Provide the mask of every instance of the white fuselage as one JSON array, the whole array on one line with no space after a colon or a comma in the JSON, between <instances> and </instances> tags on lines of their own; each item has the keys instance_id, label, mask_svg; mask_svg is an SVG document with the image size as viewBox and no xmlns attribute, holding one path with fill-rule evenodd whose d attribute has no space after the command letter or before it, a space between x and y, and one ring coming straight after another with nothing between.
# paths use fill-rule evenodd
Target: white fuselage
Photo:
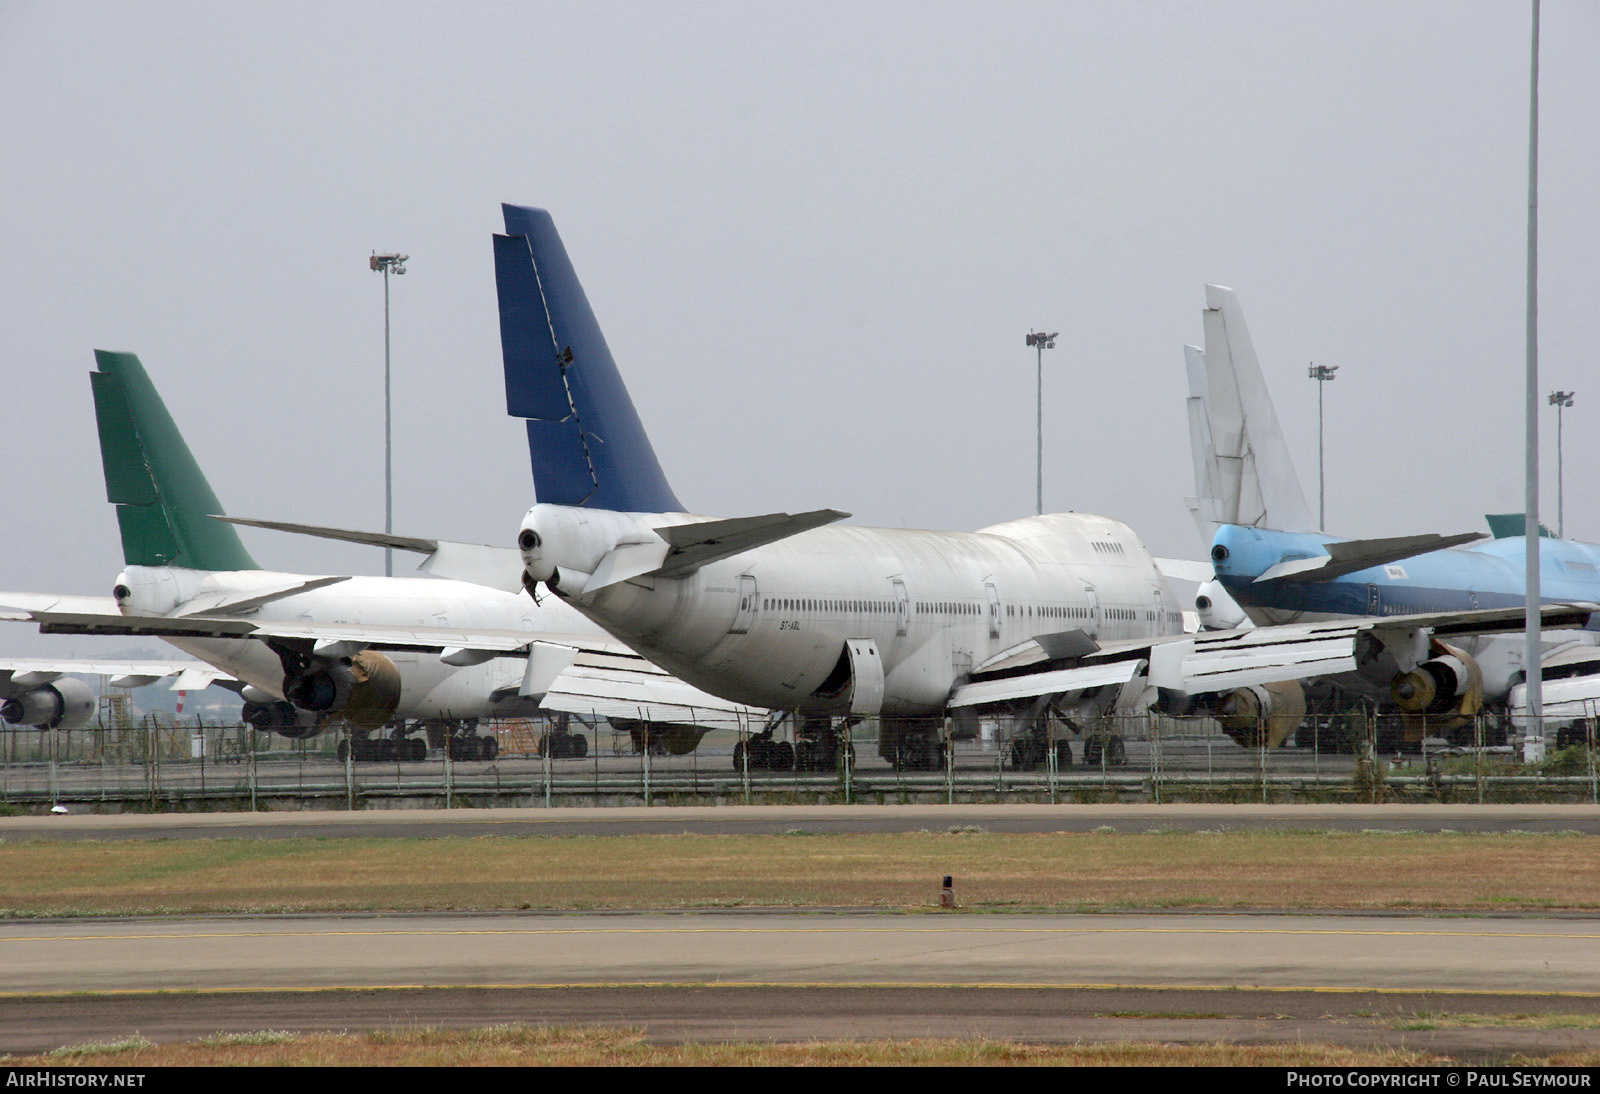
<instances>
[{"instance_id":1,"label":"white fuselage","mask_svg":"<svg viewBox=\"0 0 1600 1094\"><path fill-rule=\"evenodd\" d=\"M577 634L593 639L598 627L554 598L537 605L526 595L508 593L456 580L358 577L278 598L234 614L246 620L522 631L544 635ZM517 695L528 661L522 656L500 656L463 668L444 663L436 651L385 650L400 672L403 685L396 717L432 719L531 713L538 703ZM314 580L313 576L260 571L212 572L169 567L128 566L117 580L129 593L118 602L126 615L168 616L190 614L220 596L239 596ZM283 696L284 668L277 655L260 639L171 637L170 643L277 698Z\"/></svg>"},{"instance_id":2,"label":"white fuselage","mask_svg":"<svg viewBox=\"0 0 1600 1094\"><path fill-rule=\"evenodd\" d=\"M971 533L833 526L810 530L712 563L682 577L643 576L571 596L573 606L637 651L691 684L735 702L806 712L838 710L837 700L813 694L836 672L846 640L872 639L883 664L882 714L929 715L942 711L954 685L985 659L1032 636L1080 629L1101 642L1181 631L1181 610L1148 552L1129 526L1101 516L1051 513L1012 521ZM522 552L531 578L544 581L553 569L592 574L616 545L661 543L653 528L704 521L685 514L619 513L537 504L523 523L538 534L539 547Z\"/></svg>"}]
</instances>

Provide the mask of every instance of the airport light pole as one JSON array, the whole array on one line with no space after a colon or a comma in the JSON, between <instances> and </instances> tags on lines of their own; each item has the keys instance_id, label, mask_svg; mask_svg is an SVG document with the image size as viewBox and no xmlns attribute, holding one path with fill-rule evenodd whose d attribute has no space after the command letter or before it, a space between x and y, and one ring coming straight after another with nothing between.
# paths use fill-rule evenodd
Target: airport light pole
<instances>
[{"instance_id":1,"label":"airport light pole","mask_svg":"<svg viewBox=\"0 0 1600 1094\"><path fill-rule=\"evenodd\" d=\"M1325 485L1324 462L1323 397L1323 390L1325 383L1336 379L1335 374L1340 365L1319 365L1312 363L1308 369L1308 376L1318 382L1319 462L1319 532L1325 531Z\"/></svg>"},{"instance_id":2,"label":"airport light pole","mask_svg":"<svg viewBox=\"0 0 1600 1094\"><path fill-rule=\"evenodd\" d=\"M1558 537L1564 538L1563 456L1562 445L1562 413L1564 409L1573 405L1575 392L1557 390L1548 396L1548 403L1557 407L1558 417Z\"/></svg>"},{"instance_id":3,"label":"airport light pole","mask_svg":"<svg viewBox=\"0 0 1600 1094\"><path fill-rule=\"evenodd\" d=\"M385 532L392 535L392 424L390 342L390 311L389 274L403 275L406 271L405 262L409 259L408 255L394 253L378 254L374 251L369 258L369 270L382 272L384 276L385 373L384 382L385 408ZM385 576L393 576L393 548L385 547Z\"/></svg>"},{"instance_id":4,"label":"airport light pole","mask_svg":"<svg viewBox=\"0 0 1600 1094\"><path fill-rule=\"evenodd\" d=\"M1059 332L1046 333L1030 331L1026 337L1026 345L1036 348L1037 427L1036 484L1036 513L1042 515L1042 353L1044 348L1055 348L1055 340Z\"/></svg>"},{"instance_id":5,"label":"airport light pole","mask_svg":"<svg viewBox=\"0 0 1600 1094\"><path fill-rule=\"evenodd\" d=\"M1532 0L1530 62L1528 196L1525 324L1525 494L1524 519L1525 621L1524 661L1525 695L1528 718L1522 743L1523 761L1532 763L1543 758L1542 615L1539 526L1537 396L1538 386L1537 318L1538 282L1538 102L1539 68L1540 0Z\"/></svg>"}]
</instances>

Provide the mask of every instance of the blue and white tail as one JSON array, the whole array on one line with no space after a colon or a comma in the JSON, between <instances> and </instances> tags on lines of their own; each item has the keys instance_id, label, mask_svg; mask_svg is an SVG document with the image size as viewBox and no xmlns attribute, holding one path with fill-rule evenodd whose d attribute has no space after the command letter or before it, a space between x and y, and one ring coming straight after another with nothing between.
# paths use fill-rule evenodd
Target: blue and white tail
<instances>
[{"instance_id":1,"label":"blue and white tail","mask_svg":"<svg viewBox=\"0 0 1600 1094\"><path fill-rule=\"evenodd\" d=\"M1205 348L1186 347L1191 437L1197 496L1188 500L1203 540L1209 544L1218 526L1233 524L1291 532L1316 532L1278 421L1234 291L1225 287L1206 285Z\"/></svg>"},{"instance_id":2,"label":"blue and white tail","mask_svg":"<svg viewBox=\"0 0 1600 1094\"><path fill-rule=\"evenodd\" d=\"M539 502L629 512L679 512L684 511L665 477L549 213L541 209L503 204L506 234L493 237L508 413L526 420L536 495Z\"/></svg>"}]
</instances>

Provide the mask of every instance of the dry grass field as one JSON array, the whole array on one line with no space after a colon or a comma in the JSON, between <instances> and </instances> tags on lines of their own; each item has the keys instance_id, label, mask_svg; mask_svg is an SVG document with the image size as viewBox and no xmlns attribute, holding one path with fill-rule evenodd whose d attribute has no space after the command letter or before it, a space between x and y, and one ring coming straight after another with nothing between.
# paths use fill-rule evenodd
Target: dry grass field
<instances>
[{"instance_id":1,"label":"dry grass field","mask_svg":"<svg viewBox=\"0 0 1600 1094\"><path fill-rule=\"evenodd\" d=\"M938 904L940 877L952 874L959 905L970 911L1196 908L1373 909L1471 912L1600 909L1600 840L1576 834L1471 834L1275 832L1002 835L968 831L878 835L695 836L237 840L22 843L0 846L0 915L12 917L192 913L736 907L923 909Z\"/></svg>"},{"instance_id":2,"label":"dry grass field","mask_svg":"<svg viewBox=\"0 0 1600 1094\"><path fill-rule=\"evenodd\" d=\"M1393 1049L1370 1050L1318 1045L1173 1045L1143 1042L1102 1045L1036 1045L990 1040L921 1039L784 1043L651 1044L635 1030L495 1027L463 1031L434 1030L298 1036L270 1031L220 1036L186 1044L156 1045L137 1037L109 1044L70 1046L44 1056L0 1057L0 1067L107 1067L122 1070L175 1066L1099 1066L1414 1067L1448 1065L1451 1060L1423 1052ZM1529 1063L1584 1063L1543 1058Z\"/></svg>"}]
</instances>

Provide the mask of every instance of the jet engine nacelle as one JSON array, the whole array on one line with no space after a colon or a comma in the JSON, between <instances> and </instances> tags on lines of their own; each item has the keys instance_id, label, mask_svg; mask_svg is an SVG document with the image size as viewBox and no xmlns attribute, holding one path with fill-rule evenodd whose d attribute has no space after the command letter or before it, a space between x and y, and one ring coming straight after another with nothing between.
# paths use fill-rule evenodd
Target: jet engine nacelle
<instances>
[{"instance_id":1,"label":"jet engine nacelle","mask_svg":"<svg viewBox=\"0 0 1600 1094\"><path fill-rule=\"evenodd\" d=\"M1482 708L1483 674L1476 660L1463 650L1436 641L1431 644L1432 657L1421 662L1412 671L1397 675L1391 683L1391 697L1407 716L1454 716L1458 718L1470 718Z\"/></svg>"},{"instance_id":2,"label":"jet engine nacelle","mask_svg":"<svg viewBox=\"0 0 1600 1094\"><path fill-rule=\"evenodd\" d=\"M1252 748L1265 743L1267 747L1277 747L1298 728L1305 716L1306 702L1303 687L1294 680L1241 687L1224 694L1214 705L1213 712L1224 732L1242 746Z\"/></svg>"},{"instance_id":3,"label":"jet engine nacelle","mask_svg":"<svg viewBox=\"0 0 1600 1094\"><path fill-rule=\"evenodd\" d=\"M371 729L380 728L389 722L398 706L402 688L401 673L392 660L377 651L364 650L349 658L312 660L303 671L286 675L283 686L284 696L297 707L320 714L335 714L357 728Z\"/></svg>"},{"instance_id":4,"label":"jet engine nacelle","mask_svg":"<svg viewBox=\"0 0 1600 1094\"><path fill-rule=\"evenodd\" d=\"M5 700L0 706L0 719L8 724L34 726L41 729L74 730L87 725L95 714L96 698L91 689L79 680L63 677Z\"/></svg>"},{"instance_id":5,"label":"jet engine nacelle","mask_svg":"<svg viewBox=\"0 0 1600 1094\"><path fill-rule=\"evenodd\" d=\"M264 701L247 701L242 708L242 719L259 731L276 733L290 739L308 739L318 734L322 728L322 718L315 713L297 708L293 703L283 700L268 699Z\"/></svg>"}]
</instances>

